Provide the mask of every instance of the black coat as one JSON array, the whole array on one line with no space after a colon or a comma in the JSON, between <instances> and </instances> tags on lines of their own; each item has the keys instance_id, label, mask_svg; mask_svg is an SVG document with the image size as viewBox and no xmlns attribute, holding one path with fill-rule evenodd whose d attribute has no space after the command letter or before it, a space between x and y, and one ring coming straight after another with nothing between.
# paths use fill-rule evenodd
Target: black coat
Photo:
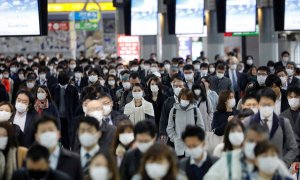
<instances>
[{"instance_id":1,"label":"black coat","mask_svg":"<svg viewBox=\"0 0 300 180\"><path fill-rule=\"evenodd\" d=\"M56 118L58 120L59 128L60 129L62 128L60 128L61 126L60 119L58 110L56 106L56 105L51 102L49 102L49 104L48 108L47 108L43 110L43 114L47 114L52 116Z\"/></svg>"},{"instance_id":2,"label":"black coat","mask_svg":"<svg viewBox=\"0 0 300 180\"><path fill-rule=\"evenodd\" d=\"M80 92L80 94L87 85L88 87L88 79L86 78L81 78L81 80L79 84L76 83L75 78L73 78L72 81L75 87L77 88L78 92Z\"/></svg>"},{"instance_id":3,"label":"black coat","mask_svg":"<svg viewBox=\"0 0 300 180\"><path fill-rule=\"evenodd\" d=\"M226 126L228 122L228 118L229 116L233 116L238 114L238 111L234 109L233 108L233 112L220 111L216 111L213 116L212 127L213 131L214 130L215 134L219 136L223 136L225 131Z\"/></svg>"},{"instance_id":4,"label":"black coat","mask_svg":"<svg viewBox=\"0 0 300 180\"><path fill-rule=\"evenodd\" d=\"M175 98L176 97L172 96L168 98L167 98L163 104L160 117L159 126L159 133L160 137L162 135L167 135L166 129L168 124L169 115L170 111L173 107L175 103Z\"/></svg>"},{"instance_id":5,"label":"black coat","mask_svg":"<svg viewBox=\"0 0 300 180\"><path fill-rule=\"evenodd\" d=\"M123 180L131 180L132 177L138 172L142 155L141 151L140 151L137 149L132 149L125 153L125 154L120 167L120 171L122 179Z\"/></svg>"},{"instance_id":6,"label":"black coat","mask_svg":"<svg viewBox=\"0 0 300 180\"><path fill-rule=\"evenodd\" d=\"M120 121L118 120L118 116L123 115L123 113L118 112L120 111L112 110L111 115L112 122L114 126L118 126L118 125Z\"/></svg>"},{"instance_id":7,"label":"black coat","mask_svg":"<svg viewBox=\"0 0 300 180\"><path fill-rule=\"evenodd\" d=\"M287 97L287 91L283 90L281 90L281 112L283 112L289 108L290 108Z\"/></svg>"},{"instance_id":8,"label":"black coat","mask_svg":"<svg viewBox=\"0 0 300 180\"><path fill-rule=\"evenodd\" d=\"M158 128L159 126L160 118L163 106L164 103L167 98L168 97L161 93L159 93L157 99L157 100L155 103L152 99L152 95L150 94L145 97L145 100L151 103L152 103L154 109L155 121Z\"/></svg>"},{"instance_id":9,"label":"black coat","mask_svg":"<svg viewBox=\"0 0 300 180\"><path fill-rule=\"evenodd\" d=\"M70 176L72 180L81 180L83 179L83 175L81 165L80 157L76 153L63 149L61 149L59 158L56 170L62 171Z\"/></svg>"},{"instance_id":10,"label":"black coat","mask_svg":"<svg viewBox=\"0 0 300 180\"><path fill-rule=\"evenodd\" d=\"M68 127L69 131L68 132L69 136L69 140L70 144L73 144L74 143L76 127L75 116L75 112L77 107L80 106L79 97L79 95L76 87L72 85L68 85L66 89L64 98L66 111L66 118L68 121ZM60 104L60 88L62 88L58 85L56 85L56 86L51 93L54 101L58 108L59 110Z\"/></svg>"},{"instance_id":11,"label":"black coat","mask_svg":"<svg viewBox=\"0 0 300 180\"><path fill-rule=\"evenodd\" d=\"M70 176L63 172L50 169L46 179L44 180L73 180L70 177ZM32 180L28 177L28 173L27 169L21 168L23 169L20 169L14 172L12 180Z\"/></svg>"},{"instance_id":12,"label":"black coat","mask_svg":"<svg viewBox=\"0 0 300 180\"><path fill-rule=\"evenodd\" d=\"M8 93L7 93L5 88L3 84L0 82L0 102L7 101L9 101L9 97Z\"/></svg>"}]
</instances>

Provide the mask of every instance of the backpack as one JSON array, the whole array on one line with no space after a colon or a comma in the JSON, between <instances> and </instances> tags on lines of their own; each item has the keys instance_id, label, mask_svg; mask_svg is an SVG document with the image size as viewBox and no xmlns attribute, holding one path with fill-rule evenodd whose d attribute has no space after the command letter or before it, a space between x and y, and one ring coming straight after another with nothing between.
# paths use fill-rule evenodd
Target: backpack
<instances>
[{"instance_id":1,"label":"backpack","mask_svg":"<svg viewBox=\"0 0 300 180\"><path fill-rule=\"evenodd\" d=\"M176 126L175 120L176 118L176 111L177 111L175 107L173 110L173 114L174 128L175 130ZM194 109L194 120L196 126L197 120L197 111L196 107L192 108Z\"/></svg>"}]
</instances>

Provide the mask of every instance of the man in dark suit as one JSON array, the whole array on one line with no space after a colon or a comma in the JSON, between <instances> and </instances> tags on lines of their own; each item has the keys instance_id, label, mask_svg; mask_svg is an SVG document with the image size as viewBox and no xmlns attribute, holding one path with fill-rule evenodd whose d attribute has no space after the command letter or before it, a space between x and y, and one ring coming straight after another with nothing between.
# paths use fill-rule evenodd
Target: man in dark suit
<instances>
[{"instance_id":1,"label":"man in dark suit","mask_svg":"<svg viewBox=\"0 0 300 180\"><path fill-rule=\"evenodd\" d=\"M71 180L70 176L63 172L51 169L49 163L49 153L48 149L42 146L38 145L35 145L31 147L27 153L26 162L26 168L18 169L20 170L15 171L13 175L12 180L29 180L33 179L54 180Z\"/></svg>"},{"instance_id":2,"label":"man in dark suit","mask_svg":"<svg viewBox=\"0 0 300 180\"><path fill-rule=\"evenodd\" d=\"M288 61L290 61L290 56L289 52L285 51L281 53L281 59L280 61L275 63L275 69L285 68L287 64Z\"/></svg>"},{"instance_id":3,"label":"man in dark suit","mask_svg":"<svg viewBox=\"0 0 300 180\"><path fill-rule=\"evenodd\" d=\"M62 139L62 144L66 149L70 149L71 145L74 143L75 131L75 127L76 125L74 120L76 109L80 104L79 103L79 95L76 87L70 84L69 82L70 80L68 74L65 72L61 72L58 77L58 83L51 93L54 101L58 107L61 125Z\"/></svg>"},{"instance_id":4,"label":"man in dark suit","mask_svg":"<svg viewBox=\"0 0 300 180\"><path fill-rule=\"evenodd\" d=\"M76 67L74 70L74 77L72 78L72 82L75 86L77 89L80 94L87 85L88 87L88 82L86 78L83 77L83 68L81 67Z\"/></svg>"},{"instance_id":5,"label":"man in dark suit","mask_svg":"<svg viewBox=\"0 0 300 180\"><path fill-rule=\"evenodd\" d=\"M286 71L288 76L288 87L293 86L299 86L300 88L300 81L294 76L296 67L296 64L293 62L288 62L286 67Z\"/></svg>"},{"instance_id":6,"label":"man in dark suit","mask_svg":"<svg viewBox=\"0 0 300 180\"><path fill-rule=\"evenodd\" d=\"M213 164L217 161L217 158L210 155L206 152L205 147L205 133L200 127L194 126L187 126L185 130L182 134L182 139L187 147L186 152L190 157L182 159L180 161L179 165L181 170L185 172L189 180L202 180L204 176L208 171Z\"/></svg>"},{"instance_id":7,"label":"man in dark suit","mask_svg":"<svg viewBox=\"0 0 300 180\"><path fill-rule=\"evenodd\" d=\"M58 128L58 124L57 121L58 120L53 117L44 115L37 122L36 120L35 129L35 138L38 143L48 149L50 153L49 162L50 160L50 167L55 170L59 170L66 173L67 174L74 180L81 180L83 179L80 158L78 155L72 152L65 149L61 149L58 145L58 141L60 137L60 132Z\"/></svg>"},{"instance_id":8,"label":"man in dark suit","mask_svg":"<svg viewBox=\"0 0 300 180\"><path fill-rule=\"evenodd\" d=\"M103 109L104 121L109 124L115 126L117 126L119 122L117 121L117 117L123 114L115 110L113 110L113 102L111 96L108 94L103 94L100 99L103 105Z\"/></svg>"},{"instance_id":9,"label":"man in dark suit","mask_svg":"<svg viewBox=\"0 0 300 180\"><path fill-rule=\"evenodd\" d=\"M211 86L211 90L215 91L219 94L221 91L228 90L233 90L232 88L232 84L230 79L224 76L225 74L226 67L225 66L223 63L219 63L216 69L216 75L214 76L210 76L209 79L211 83L210 88Z\"/></svg>"}]
</instances>

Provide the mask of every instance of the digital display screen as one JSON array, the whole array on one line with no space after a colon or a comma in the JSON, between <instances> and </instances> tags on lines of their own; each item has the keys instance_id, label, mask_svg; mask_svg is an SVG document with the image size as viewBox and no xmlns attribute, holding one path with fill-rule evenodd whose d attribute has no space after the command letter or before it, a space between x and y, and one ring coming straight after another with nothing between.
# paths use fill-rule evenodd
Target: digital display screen
<instances>
[{"instance_id":1,"label":"digital display screen","mask_svg":"<svg viewBox=\"0 0 300 180\"><path fill-rule=\"evenodd\" d=\"M285 8L284 29L287 30L300 30L300 0L285 0Z\"/></svg>"},{"instance_id":2,"label":"digital display screen","mask_svg":"<svg viewBox=\"0 0 300 180\"><path fill-rule=\"evenodd\" d=\"M158 20L158 1L156 0L132 0L131 3L131 35L157 35L157 31L158 23L157 18Z\"/></svg>"},{"instance_id":3,"label":"digital display screen","mask_svg":"<svg viewBox=\"0 0 300 180\"><path fill-rule=\"evenodd\" d=\"M178 34L201 34L203 33L204 21L204 1L202 0L176 0L176 24L175 29L176 27L175 33Z\"/></svg>"},{"instance_id":4,"label":"digital display screen","mask_svg":"<svg viewBox=\"0 0 300 180\"><path fill-rule=\"evenodd\" d=\"M256 0L227 0L226 3L226 32L255 32L256 28Z\"/></svg>"},{"instance_id":5,"label":"digital display screen","mask_svg":"<svg viewBox=\"0 0 300 180\"><path fill-rule=\"evenodd\" d=\"M1 26L0 31L0 36L13 36L34 35L40 35L40 26L39 11L39 7L38 0L0 0L0 22Z\"/></svg>"}]
</instances>

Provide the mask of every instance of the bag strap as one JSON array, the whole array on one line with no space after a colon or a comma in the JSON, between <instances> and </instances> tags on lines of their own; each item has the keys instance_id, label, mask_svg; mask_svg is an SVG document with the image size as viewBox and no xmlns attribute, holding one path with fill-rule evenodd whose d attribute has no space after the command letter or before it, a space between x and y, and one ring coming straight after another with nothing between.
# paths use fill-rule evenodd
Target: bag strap
<instances>
[{"instance_id":1,"label":"bag strap","mask_svg":"<svg viewBox=\"0 0 300 180\"><path fill-rule=\"evenodd\" d=\"M227 152L227 159L228 173L228 180L232 180L232 152Z\"/></svg>"},{"instance_id":2,"label":"bag strap","mask_svg":"<svg viewBox=\"0 0 300 180\"><path fill-rule=\"evenodd\" d=\"M176 121L175 123L176 115L176 108L174 108L173 111L173 119L174 125L174 129L176 129Z\"/></svg>"},{"instance_id":3,"label":"bag strap","mask_svg":"<svg viewBox=\"0 0 300 180\"><path fill-rule=\"evenodd\" d=\"M197 110L195 106L194 111L194 116L195 126L197 123Z\"/></svg>"}]
</instances>

